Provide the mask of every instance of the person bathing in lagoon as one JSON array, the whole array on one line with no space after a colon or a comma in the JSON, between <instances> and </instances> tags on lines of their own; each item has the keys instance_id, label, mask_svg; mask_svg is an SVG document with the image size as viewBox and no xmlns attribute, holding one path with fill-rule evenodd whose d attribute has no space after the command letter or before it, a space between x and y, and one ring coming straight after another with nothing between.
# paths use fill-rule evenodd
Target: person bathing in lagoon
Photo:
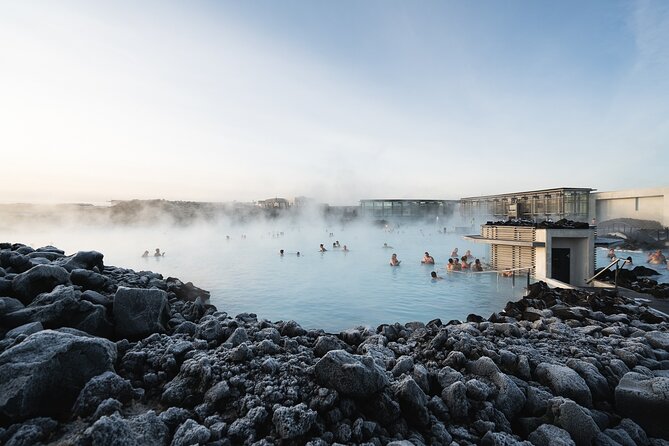
<instances>
[{"instance_id":1,"label":"person bathing in lagoon","mask_svg":"<svg viewBox=\"0 0 669 446\"><path fill-rule=\"evenodd\" d=\"M280 249L279 253L281 257L282 256L283 258L284 254L284 249Z\"/></svg>"},{"instance_id":2,"label":"person bathing in lagoon","mask_svg":"<svg viewBox=\"0 0 669 446\"><path fill-rule=\"evenodd\" d=\"M165 255L165 252L163 252L161 253L159 248L156 248L155 250L154 257L160 257Z\"/></svg>"},{"instance_id":3,"label":"person bathing in lagoon","mask_svg":"<svg viewBox=\"0 0 669 446\"><path fill-rule=\"evenodd\" d=\"M320 244L319 251L322 252L326 252L327 250L324 246L324 244Z\"/></svg>"},{"instance_id":4,"label":"person bathing in lagoon","mask_svg":"<svg viewBox=\"0 0 669 446\"><path fill-rule=\"evenodd\" d=\"M465 254L465 255L468 259L473 257L473 256L470 250L467 250Z\"/></svg>"},{"instance_id":5,"label":"person bathing in lagoon","mask_svg":"<svg viewBox=\"0 0 669 446\"><path fill-rule=\"evenodd\" d=\"M393 253L390 260L390 266L399 266L401 262L402 261L398 260L397 255L396 253Z\"/></svg>"},{"instance_id":6,"label":"person bathing in lagoon","mask_svg":"<svg viewBox=\"0 0 669 446\"><path fill-rule=\"evenodd\" d=\"M450 258L449 257L448 262L446 267L447 271L452 271L454 267L454 262L452 258Z\"/></svg>"},{"instance_id":7,"label":"person bathing in lagoon","mask_svg":"<svg viewBox=\"0 0 669 446\"><path fill-rule=\"evenodd\" d=\"M455 258L459 258L458 252L458 248L454 248L454 249L451 254L451 257L455 259Z\"/></svg>"},{"instance_id":8,"label":"person bathing in lagoon","mask_svg":"<svg viewBox=\"0 0 669 446\"><path fill-rule=\"evenodd\" d=\"M660 249L657 250L649 255L647 263L654 264L665 264L666 262L666 257L665 257Z\"/></svg>"},{"instance_id":9,"label":"person bathing in lagoon","mask_svg":"<svg viewBox=\"0 0 669 446\"><path fill-rule=\"evenodd\" d=\"M348 250L347 245L344 245L343 247L343 251L345 252L349 252L349 248Z\"/></svg>"},{"instance_id":10,"label":"person bathing in lagoon","mask_svg":"<svg viewBox=\"0 0 669 446\"><path fill-rule=\"evenodd\" d=\"M483 268L481 264L479 259L477 258L472 266L471 270L475 272L479 272L483 271Z\"/></svg>"},{"instance_id":11,"label":"person bathing in lagoon","mask_svg":"<svg viewBox=\"0 0 669 446\"><path fill-rule=\"evenodd\" d=\"M471 263L469 262L467 262L467 256L462 256L461 261L461 268L464 269L470 269Z\"/></svg>"},{"instance_id":12,"label":"person bathing in lagoon","mask_svg":"<svg viewBox=\"0 0 669 446\"><path fill-rule=\"evenodd\" d=\"M386 249L392 249L392 246L390 246L386 243L384 242L383 247L384 249L388 248Z\"/></svg>"},{"instance_id":13,"label":"person bathing in lagoon","mask_svg":"<svg viewBox=\"0 0 669 446\"><path fill-rule=\"evenodd\" d=\"M149 256L149 252L147 249L142 255L142 257L147 257Z\"/></svg>"},{"instance_id":14,"label":"person bathing in lagoon","mask_svg":"<svg viewBox=\"0 0 669 446\"><path fill-rule=\"evenodd\" d=\"M607 256L612 262L616 257L616 256L614 248L610 248L607 254Z\"/></svg>"},{"instance_id":15,"label":"person bathing in lagoon","mask_svg":"<svg viewBox=\"0 0 669 446\"><path fill-rule=\"evenodd\" d=\"M296 254L298 258L299 256L300 258L300 254L301 255L299 251L298 250Z\"/></svg>"},{"instance_id":16,"label":"person bathing in lagoon","mask_svg":"<svg viewBox=\"0 0 669 446\"><path fill-rule=\"evenodd\" d=\"M462 265L457 257L455 257L454 260L453 271L462 271Z\"/></svg>"},{"instance_id":17,"label":"person bathing in lagoon","mask_svg":"<svg viewBox=\"0 0 669 446\"><path fill-rule=\"evenodd\" d=\"M435 264L435 261L433 257L428 254L430 253L426 252L425 251L423 259L421 261L422 264Z\"/></svg>"},{"instance_id":18,"label":"person bathing in lagoon","mask_svg":"<svg viewBox=\"0 0 669 446\"><path fill-rule=\"evenodd\" d=\"M436 271L432 271L431 274L431 281L434 282L439 281L437 280L442 280L443 278L437 275Z\"/></svg>"},{"instance_id":19,"label":"person bathing in lagoon","mask_svg":"<svg viewBox=\"0 0 669 446\"><path fill-rule=\"evenodd\" d=\"M332 246L333 249L336 249L337 247L336 243L333 243Z\"/></svg>"},{"instance_id":20,"label":"person bathing in lagoon","mask_svg":"<svg viewBox=\"0 0 669 446\"><path fill-rule=\"evenodd\" d=\"M339 241L337 240L334 244L335 247L339 248L341 246Z\"/></svg>"}]
</instances>

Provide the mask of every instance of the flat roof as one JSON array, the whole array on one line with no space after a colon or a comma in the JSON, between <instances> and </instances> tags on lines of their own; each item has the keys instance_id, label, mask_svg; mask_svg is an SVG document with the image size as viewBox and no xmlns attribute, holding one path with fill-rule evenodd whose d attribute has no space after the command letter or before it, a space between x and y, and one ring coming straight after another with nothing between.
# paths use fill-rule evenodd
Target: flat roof
<instances>
[{"instance_id":1,"label":"flat roof","mask_svg":"<svg viewBox=\"0 0 669 446\"><path fill-rule=\"evenodd\" d=\"M401 198L378 198L376 199L360 199L359 202L370 201L388 201L411 202L417 202L415 201L424 202L456 202L460 200L437 199L413 198L408 199L404 198L400 199Z\"/></svg>"},{"instance_id":2,"label":"flat roof","mask_svg":"<svg viewBox=\"0 0 669 446\"><path fill-rule=\"evenodd\" d=\"M480 196L468 197L461 198L460 200L477 200L494 198L498 198L513 197L521 195L529 195L544 194L554 192L574 191L587 192L591 192L597 190L590 188L580 188L562 187L560 188L545 189L539 190L525 191L510 193L505 193L501 194Z\"/></svg>"},{"instance_id":3,"label":"flat roof","mask_svg":"<svg viewBox=\"0 0 669 446\"><path fill-rule=\"evenodd\" d=\"M546 242L536 241L529 241L509 240L491 239L478 235L467 235L462 238L476 243L482 243L500 245L516 246L535 247L544 247Z\"/></svg>"}]
</instances>

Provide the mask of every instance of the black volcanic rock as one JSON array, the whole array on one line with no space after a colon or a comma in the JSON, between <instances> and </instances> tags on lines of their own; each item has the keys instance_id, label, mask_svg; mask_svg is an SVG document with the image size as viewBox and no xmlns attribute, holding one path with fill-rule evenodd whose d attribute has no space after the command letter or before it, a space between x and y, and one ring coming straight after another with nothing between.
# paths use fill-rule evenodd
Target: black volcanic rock
<instances>
[{"instance_id":1,"label":"black volcanic rock","mask_svg":"<svg viewBox=\"0 0 669 446\"><path fill-rule=\"evenodd\" d=\"M100 338L79 336L68 333L46 330L32 335L19 344L7 350L0 355L0 421L17 421L36 416L47 416L60 417L67 416L76 398L89 379L113 368L116 357L116 348L110 341Z\"/></svg>"},{"instance_id":2,"label":"black volcanic rock","mask_svg":"<svg viewBox=\"0 0 669 446\"><path fill-rule=\"evenodd\" d=\"M12 286L14 295L25 304L29 304L38 294L51 291L58 285L70 284L68 271L61 267L52 265L38 265L25 272L18 275L12 280Z\"/></svg>"},{"instance_id":3,"label":"black volcanic rock","mask_svg":"<svg viewBox=\"0 0 669 446\"><path fill-rule=\"evenodd\" d=\"M59 259L58 262L62 267L71 272L76 269L85 269L90 270L97 269L98 273L104 271L103 254L96 251L78 251L75 255Z\"/></svg>"},{"instance_id":4,"label":"black volcanic rock","mask_svg":"<svg viewBox=\"0 0 669 446\"><path fill-rule=\"evenodd\" d=\"M333 350L326 353L315 365L315 372L317 380L325 386L336 390L342 394L360 398L364 398L378 392L388 385L388 379L369 356L358 356L352 355L343 350Z\"/></svg>"},{"instance_id":5,"label":"black volcanic rock","mask_svg":"<svg viewBox=\"0 0 669 446\"><path fill-rule=\"evenodd\" d=\"M233 317L209 304L206 292L153 272L98 265L70 273L73 285L62 284L34 296L26 307L13 297L0 297L0 359L26 348L31 353L16 357L11 374L0 365L0 401L20 388L28 395L33 412L0 417L0 444L122 444L175 445L205 442L214 445L256 444L314 445L341 444L525 444L528 437L536 444L665 444L646 435L665 436L660 418L667 400L663 388L669 366L669 317L645 305L605 289L596 291L552 289L542 282L531 285L527 297L511 302L487 319L474 315L461 320L380 324L378 328L356 327L333 334L315 329L303 329L297 321L271 322L246 312ZM76 354L50 353L60 341L29 348L35 338L51 331L38 331L43 321L60 334L112 346L119 360L80 351ZM100 370L70 387L79 369L64 376L61 371L67 364L94 366ZM622 276L638 289L661 290L663 285L629 271ZM33 395L43 385L22 382L37 370L52 388ZM37 253L20 244L0 245L0 254L19 249L30 257ZM31 258L52 267L66 260L49 255ZM106 321L107 332L94 331L89 321ZM0 279L13 280L17 271L3 268ZM71 389L63 398L54 382ZM76 329L117 340L115 344ZM54 399L70 401L53 410ZM118 335L127 327L134 327L131 336ZM23 400L9 396L8 407ZM47 413L59 419L30 417ZM650 415L636 408L653 407ZM124 302L124 293L135 297ZM653 424L642 424L650 416Z\"/></svg>"},{"instance_id":6,"label":"black volcanic rock","mask_svg":"<svg viewBox=\"0 0 669 446\"><path fill-rule=\"evenodd\" d=\"M137 289L121 287L116 292L113 303L113 312L116 329L116 335L120 338L127 338L131 340L141 339L154 333L165 333L167 329L167 323L170 316L167 292L156 289Z\"/></svg>"}]
</instances>

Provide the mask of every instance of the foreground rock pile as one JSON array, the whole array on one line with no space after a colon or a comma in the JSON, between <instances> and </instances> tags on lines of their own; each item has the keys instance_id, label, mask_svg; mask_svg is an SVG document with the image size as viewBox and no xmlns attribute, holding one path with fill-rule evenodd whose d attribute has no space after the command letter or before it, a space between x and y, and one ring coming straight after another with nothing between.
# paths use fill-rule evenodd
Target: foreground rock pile
<instances>
[{"instance_id":1,"label":"foreground rock pile","mask_svg":"<svg viewBox=\"0 0 669 446\"><path fill-rule=\"evenodd\" d=\"M598 294L569 290L550 290L543 282L532 286L528 296L486 319L472 314L461 321L381 325L377 329L355 328L336 334L304 329L294 321L269 322L247 313L233 317L206 304L206 292L158 274L103 266L101 253L80 253L68 257L54 247L33 250L20 244L0 245L0 444L160 445L301 444L433 445L470 444L499 445L669 445L669 318L651 309L605 292Z\"/></svg>"}]
</instances>

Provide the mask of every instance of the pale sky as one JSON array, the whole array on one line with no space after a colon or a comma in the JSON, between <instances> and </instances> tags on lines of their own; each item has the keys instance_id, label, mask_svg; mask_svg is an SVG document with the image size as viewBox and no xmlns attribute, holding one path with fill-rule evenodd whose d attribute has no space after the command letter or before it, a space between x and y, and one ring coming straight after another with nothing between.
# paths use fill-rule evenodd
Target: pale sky
<instances>
[{"instance_id":1,"label":"pale sky","mask_svg":"<svg viewBox=\"0 0 669 446\"><path fill-rule=\"evenodd\" d=\"M669 1L654 1L369 1L56 1L0 0L0 202L102 202L113 199L150 198L207 201L245 201L302 195L333 204L356 204L360 198L456 198L555 187L589 187L606 190L669 185Z\"/></svg>"}]
</instances>

